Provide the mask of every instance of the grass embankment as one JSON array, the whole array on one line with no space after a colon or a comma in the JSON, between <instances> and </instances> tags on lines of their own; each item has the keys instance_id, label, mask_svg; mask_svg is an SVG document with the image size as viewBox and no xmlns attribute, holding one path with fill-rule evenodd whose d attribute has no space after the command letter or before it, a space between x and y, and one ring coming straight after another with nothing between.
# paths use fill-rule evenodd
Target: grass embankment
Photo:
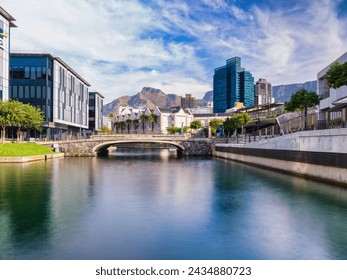
<instances>
[{"instance_id":1,"label":"grass embankment","mask_svg":"<svg viewBox=\"0 0 347 280\"><path fill-rule=\"evenodd\" d=\"M34 143L6 143L4 144L0 144L0 157L17 157L28 156L43 155L55 153L51 150L51 148Z\"/></svg>"}]
</instances>

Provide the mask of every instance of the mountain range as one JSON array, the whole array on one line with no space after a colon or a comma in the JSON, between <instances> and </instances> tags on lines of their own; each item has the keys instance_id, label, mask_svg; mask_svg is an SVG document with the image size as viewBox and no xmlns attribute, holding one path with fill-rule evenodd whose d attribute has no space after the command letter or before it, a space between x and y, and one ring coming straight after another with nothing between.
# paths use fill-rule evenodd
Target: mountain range
<instances>
[{"instance_id":1,"label":"mountain range","mask_svg":"<svg viewBox=\"0 0 347 280\"><path fill-rule=\"evenodd\" d=\"M317 82L316 80L314 81L310 81L303 83L292 84L273 86L272 89L272 93L274 98L276 102L286 102L290 100L292 94L296 93L299 90L304 88L305 89L309 91L312 91L317 93Z\"/></svg>"},{"instance_id":2,"label":"mountain range","mask_svg":"<svg viewBox=\"0 0 347 280\"><path fill-rule=\"evenodd\" d=\"M181 105L181 99L182 97L175 94L167 94L159 89L148 87L143 87L141 91L136 94L132 96L123 96L116 99L107 104L103 108L103 115L107 116L112 113L113 114L117 114L117 110L119 106L128 106L138 108L136 107L146 106L150 109L154 109L156 106L165 108L169 108ZM212 91L208 91L205 95L203 99L196 99L197 106L205 106L211 97Z\"/></svg>"}]
</instances>

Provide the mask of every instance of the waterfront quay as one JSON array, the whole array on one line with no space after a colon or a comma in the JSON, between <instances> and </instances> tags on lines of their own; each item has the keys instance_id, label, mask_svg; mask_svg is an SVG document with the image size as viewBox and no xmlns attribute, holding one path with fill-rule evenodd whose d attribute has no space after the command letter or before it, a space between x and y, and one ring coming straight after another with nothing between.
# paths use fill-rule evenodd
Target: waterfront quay
<instances>
[{"instance_id":1,"label":"waterfront quay","mask_svg":"<svg viewBox=\"0 0 347 280\"><path fill-rule=\"evenodd\" d=\"M346 170L347 166L347 128L305 131L298 132L275 137L264 138L260 141L248 143L246 140L244 144L216 144L212 154L217 157L224 158L275 170L337 183L347 185L347 174Z\"/></svg>"}]
</instances>

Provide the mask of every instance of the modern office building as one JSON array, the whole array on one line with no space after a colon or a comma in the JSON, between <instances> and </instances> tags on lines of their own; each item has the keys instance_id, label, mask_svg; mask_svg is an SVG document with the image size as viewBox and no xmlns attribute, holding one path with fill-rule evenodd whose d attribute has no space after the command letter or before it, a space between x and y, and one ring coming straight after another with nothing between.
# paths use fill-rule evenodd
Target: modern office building
<instances>
[{"instance_id":1,"label":"modern office building","mask_svg":"<svg viewBox=\"0 0 347 280\"><path fill-rule=\"evenodd\" d=\"M186 96L181 98L181 108L185 109L188 108L195 108L196 106L196 99L190 94L186 94Z\"/></svg>"},{"instance_id":2,"label":"modern office building","mask_svg":"<svg viewBox=\"0 0 347 280\"><path fill-rule=\"evenodd\" d=\"M346 52L319 72L317 75L318 87L318 94L320 97L319 109L320 115L321 120L330 121L338 119L346 123L347 121L347 86L342 86L336 89L330 88L329 89L327 73L330 68L334 63L338 62L342 64L347 62L347 52Z\"/></svg>"},{"instance_id":3,"label":"modern office building","mask_svg":"<svg viewBox=\"0 0 347 280\"><path fill-rule=\"evenodd\" d=\"M272 95L272 84L265 79L261 78L256 82L255 86L254 105L258 105L269 104L274 102Z\"/></svg>"},{"instance_id":4,"label":"modern office building","mask_svg":"<svg viewBox=\"0 0 347 280\"><path fill-rule=\"evenodd\" d=\"M98 92L89 92L89 130L94 133L96 130L100 129L103 125L103 102L104 96L102 95Z\"/></svg>"},{"instance_id":5,"label":"modern office building","mask_svg":"<svg viewBox=\"0 0 347 280\"><path fill-rule=\"evenodd\" d=\"M46 53L10 53L10 98L24 103L28 103L42 110L44 115L45 121L42 125L44 130L38 135L31 135L31 137L42 138L49 140L68 139L80 138L88 127L88 98L89 100L88 87L91 85L86 81L61 59L50 54Z\"/></svg>"},{"instance_id":6,"label":"modern office building","mask_svg":"<svg viewBox=\"0 0 347 280\"><path fill-rule=\"evenodd\" d=\"M226 65L215 69L214 71L213 84L213 88L214 96L213 94L214 113L223 113L228 109L234 107L235 102L241 102L247 107L254 105L254 78L250 72L241 67L241 57L234 57L227 60Z\"/></svg>"},{"instance_id":7,"label":"modern office building","mask_svg":"<svg viewBox=\"0 0 347 280\"><path fill-rule=\"evenodd\" d=\"M0 6L0 100L8 101L9 97L9 64L10 42L10 29L17 26L12 22L16 20L7 12Z\"/></svg>"}]
</instances>

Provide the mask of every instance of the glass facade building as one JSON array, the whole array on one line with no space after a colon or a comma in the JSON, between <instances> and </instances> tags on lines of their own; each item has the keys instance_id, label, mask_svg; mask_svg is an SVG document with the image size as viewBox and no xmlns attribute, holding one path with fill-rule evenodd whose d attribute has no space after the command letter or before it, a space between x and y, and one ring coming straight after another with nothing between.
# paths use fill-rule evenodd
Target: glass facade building
<instances>
[{"instance_id":1,"label":"glass facade building","mask_svg":"<svg viewBox=\"0 0 347 280\"><path fill-rule=\"evenodd\" d=\"M94 133L96 130L100 129L103 125L103 102L104 96L102 95L98 92L89 92L89 130Z\"/></svg>"},{"instance_id":2,"label":"glass facade building","mask_svg":"<svg viewBox=\"0 0 347 280\"><path fill-rule=\"evenodd\" d=\"M16 20L7 12L0 6L0 100L8 101L9 97L9 64L10 42L10 28L17 26L12 22Z\"/></svg>"},{"instance_id":3,"label":"glass facade building","mask_svg":"<svg viewBox=\"0 0 347 280\"><path fill-rule=\"evenodd\" d=\"M30 104L42 110L45 120L43 124L43 131L38 135L30 135L36 138L43 138L49 140L71 139L81 137L82 131L88 128L88 102L89 98L88 91L89 83L82 78L62 60L49 54L32 54L12 53L10 56L10 98L25 103Z\"/></svg>"},{"instance_id":4,"label":"glass facade building","mask_svg":"<svg viewBox=\"0 0 347 280\"><path fill-rule=\"evenodd\" d=\"M254 105L254 78L250 72L241 67L241 57L234 57L226 61L226 65L215 69L214 71L213 84L213 89L214 93L213 98L213 113L224 113L228 109L234 107L235 102L242 102L246 107Z\"/></svg>"}]
</instances>

